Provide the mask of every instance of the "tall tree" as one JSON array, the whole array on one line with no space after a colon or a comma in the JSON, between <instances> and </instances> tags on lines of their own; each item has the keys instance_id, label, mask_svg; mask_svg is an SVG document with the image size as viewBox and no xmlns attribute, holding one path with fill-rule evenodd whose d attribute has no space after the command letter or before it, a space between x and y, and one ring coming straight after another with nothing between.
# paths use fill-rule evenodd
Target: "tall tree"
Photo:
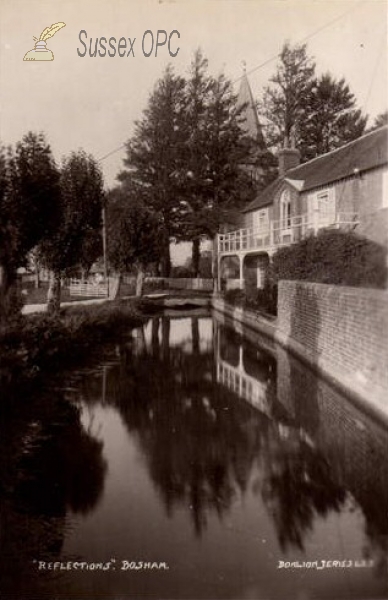
<instances>
[{"instance_id":1,"label":"tall tree","mask_svg":"<svg viewBox=\"0 0 388 600\"><path fill-rule=\"evenodd\" d=\"M185 115L187 131L187 142L185 150L187 172L187 179L185 187L186 214L185 219L185 226L182 230L182 237L192 241L192 264L194 272L194 276L198 276L201 237L204 233L203 212L207 205L210 189L209 169L210 165L210 158L208 154L209 105L211 89L213 82L207 72L208 62L199 48L195 53L190 68L190 74L186 86L186 108Z\"/></svg>"},{"instance_id":2,"label":"tall tree","mask_svg":"<svg viewBox=\"0 0 388 600\"><path fill-rule=\"evenodd\" d=\"M57 217L60 197L59 173L50 148L43 134L28 132L14 149L10 148L7 155L1 154L0 165L0 320L6 322L10 312L14 307L13 301L17 268L25 264L28 252L37 245L42 238L50 232Z\"/></svg>"},{"instance_id":3,"label":"tall tree","mask_svg":"<svg viewBox=\"0 0 388 600\"><path fill-rule=\"evenodd\" d=\"M307 54L307 48L306 44L292 46L288 41L283 46L275 74L270 79L271 84L264 89L263 97L259 105L259 112L268 122L266 134L266 141L269 146L279 147L284 144L291 145L292 132L298 133L299 127L305 115L305 108L304 99L309 92L313 81L315 70L315 63Z\"/></svg>"},{"instance_id":4,"label":"tall tree","mask_svg":"<svg viewBox=\"0 0 388 600\"><path fill-rule=\"evenodd\" d=\"M181 192L185 178L183 157L186 140L186 132L184 126L185 94L185 82L183 78L175 75L171 67L168 67L163 76L157 83L145 109L141 120L136 123L133 138L127 142L127 154L124 160L124 169L117 178L125 185L135 183L142 188L142 197L148 206L160 214L164 228L162 271L164 276L168 276L171 268L170 251L170 240L179 234L181 203Z\"/></svg>"},{"instance_id":5,"label":"tall tree","mask_svg":"<svg viewBox=\"0 0 388 600\"><path fill-rule=\"evenodd\" d=\"M163 224L161 215L153 211L142 202L140 195L135 188L130 189L129 186L121 186L110 191L107 207L107 225L108 255L110 264L120 273L134 271L136 275L136 296L142 296L143 284L146 267L151 263L159 261L163 249Z\"/></svg>"},{"instance_id":6,"label":"tall tree","mask_svg":"<svg viewBox=\"0 0 388 600\"><path fill-rule=\"evenodd\" d=\"M335 80L328 72L313 81L308 93L302 100L302 106L304 110L304 117L299 124L299 147L303 161L309 160L334 149L361 136L365 130L367 119L356 106L356 101L344 79Z\"/></svg>"},{"instance_id":7,"label":"tall tree","mask_svg":"<svg viewBox=\"0 0 388 600\"><path fill-rule=\"evenodd\" d=\"M89 243L96 233L101 231L102 208L104 200L103 179L101 170L94 158L81 150L70 155L64 162L61 169L60 186L60 209L57 214L57 220L49 235L42 240L39 247L42 264L52 271L48 295L48 311L55 313L60 309L61 279L65 270L88 260L86 255L89 251Z\"/></svg>"},{"instance_id":8,"label":"tall tree","mask_svg":"<svg viewBox=\"0 0 388 600\"><path fill-rule=\"evenodd\" d=\"M233 93L231 82L221 75L216 78L207 76L207 61L198 50L191 64L191 76L187 85L186 125L188 132L186 153L187 159L187 179L184 189L186 204L182 230L185 236L193 241L192 265L195 277L198 273L200 254L200 239L205 236L212 238L217 230L226 209L246 196L247 191L252 187L250 178L241 166L251 154L251 142L245 134L242 127L244 106L237 107L237 98Z\"/></svg>"}]
</instances>

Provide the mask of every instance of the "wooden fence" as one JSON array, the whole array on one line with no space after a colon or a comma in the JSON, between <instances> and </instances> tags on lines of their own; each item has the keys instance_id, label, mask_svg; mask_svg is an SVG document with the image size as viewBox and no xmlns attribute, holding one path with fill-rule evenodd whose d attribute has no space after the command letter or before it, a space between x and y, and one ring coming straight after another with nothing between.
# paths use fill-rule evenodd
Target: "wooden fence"
<instances>
[{"instance_id":1,"label":"wooden fence","mask_svg":"<svg viewBox=\"0 0 388 600\"><path fill-rule=\"evenodd\" d=\"M108 297L109 293L108 283L87 282L83 282L80 280L70 280L69 291L70 295L76 296L93 297Z\"/></svg>"}]
</instances>

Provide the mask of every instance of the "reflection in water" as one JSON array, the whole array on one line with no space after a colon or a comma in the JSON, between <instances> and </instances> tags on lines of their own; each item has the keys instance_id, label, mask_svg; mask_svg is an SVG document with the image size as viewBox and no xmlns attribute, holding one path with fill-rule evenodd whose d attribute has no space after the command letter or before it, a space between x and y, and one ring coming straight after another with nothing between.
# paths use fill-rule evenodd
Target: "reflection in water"
<instances>
[{"instance_id":1,"label":"reflection in water","mask_svg":"<svg viewBox=\"0 0 388 600\"><path fill-rule=\"evenodd\" d=\"M56 403L38 402L50 410L40 417L36 408L4 430L10 450L0 458L5 525L4 536L6 583L9 598L34 598L31 589L40 589L41 579L31 588L31 558L64 560L68 553L83 554L85 560L108 559L123 551L136 560L159 554L174 567L164 578L116 573L98 580L99 598L201 598L248 597L254 598L315 597L382 597L386 590L388 470L385 459L388 448L387 432L359 413L328 384L318 379L280 348L265 342L249 331L236 332L218 319L196 316L181 318L156 317L119 342L100 368L77 374L73 387L57 391ZM278 576L277 560L351 559L372 557L376 568L370 572L305 572L297 580L291 571ZM49 597L80 598L96 590L95 576L86 573L62 582L45 577ZM117 417L114 425L104 427L108 412ZM17 569L23 574L15 585Z\"/></svg>"},{"instance_id":2,"label":"reflection in water","mask_svg":"<svg viewBox=\"0 0 388 600\"><path fill-rule=\"evenodd\" d=\"M345 491L333 482L329 467L323 456L311 443L307 443L305 434L296 425L289 427L280 421L271 421L270 435L262 439L262 481L261 494L268 511L274 521L281 547L294 546L303 549L303 540L307 531L312 529L314 518L318 515L325 515L331 510L339 510L345 499ZM217 329L218 337L216 347L219 351L216 362L217 366L217 380L229 389L268 416L272 414L276 400L275 393L276 361L271 355L247 342L234 331L220 325Z\"/></svg>"},{"instance_id":3,"label":"reflection in water","mask_svg":"<svg viewBox=\"0 0 388 600\"><path fill-rule=\"evenodd\" d=\"M69 511L85 515L96 507L102 493L107 465L102 456L103 443L92 436L81 427L78 410L63 399L57 390L55 398L31 399L21 414L8 413L6 420L2 419L0 427L1 431L0 475L1 487L1 595L5 598L24 598L39 591L39 582L35 576L36 570L31 564L31 558L50 561L57 560L61 553L66 531L66 516Z\"/></svg>"}]
</instances>

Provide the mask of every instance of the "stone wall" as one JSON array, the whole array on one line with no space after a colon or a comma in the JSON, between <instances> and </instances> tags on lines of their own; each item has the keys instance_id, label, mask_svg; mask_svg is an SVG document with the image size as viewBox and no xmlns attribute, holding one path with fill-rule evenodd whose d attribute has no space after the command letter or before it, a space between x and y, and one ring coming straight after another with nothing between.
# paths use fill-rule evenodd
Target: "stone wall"
<instances>
[{"instance_id":1,"label":"stone wall","mask_svg":"<svg viewBox=\"0 0 388 600\"><path fill-rule=\"evenodd\" d=\"M369 397L372 404L378 405L385 413L388 408L388 292L384 291L292 281L281 281L279 285L277 338L302 358L317 366L336 380L341 382L348 388L364 397Z\"/></svg>"}]
</instances>

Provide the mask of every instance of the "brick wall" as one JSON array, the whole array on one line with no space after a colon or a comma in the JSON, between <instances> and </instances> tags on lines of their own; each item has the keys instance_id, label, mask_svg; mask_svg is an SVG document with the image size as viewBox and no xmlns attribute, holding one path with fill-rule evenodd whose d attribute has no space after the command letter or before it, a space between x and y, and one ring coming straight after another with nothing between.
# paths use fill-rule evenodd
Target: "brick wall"
<instances>
[{"instance_id":1,"label":"brick wall","mask_svg":"<svg viewBox=\"0 0 388 600\"><path fill-rule=\"evenodd\" d=\"M388 292L383 291L292 281L281 281L279 285L278 310L278 332L283 341L294 346L299 353L331 375L356 391L360 390L363 396L368 393L372 401L379 404L384 410L388 410Z\"/></svg>"},{"instance_id":2,"label":"brick wall","mask_svg":"<svg viewBox=\"0 0 388 600\"><path fill-rule=\"evenodd\" d=\"M353 403L347 402L343 395L327 381L318 377L284 349L277 346L277 396L280 403L286 408L290 418L310 436L316 448L321 451L330 465L330 471L334 480L343 488L349 491L362 509L366 519L369 533L388 533L388 517L386 508L388 501L388 465L386 459L388 452L388 429L359 411Z\"/></svg>"}]
</instances>

